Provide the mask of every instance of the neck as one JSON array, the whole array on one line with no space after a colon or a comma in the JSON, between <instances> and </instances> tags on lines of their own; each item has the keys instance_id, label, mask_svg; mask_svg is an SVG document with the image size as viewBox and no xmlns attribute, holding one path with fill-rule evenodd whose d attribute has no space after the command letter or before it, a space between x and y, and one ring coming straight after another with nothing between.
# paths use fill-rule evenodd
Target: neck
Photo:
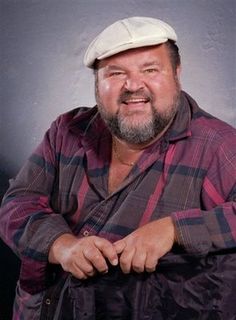
<instances>
[{"instance_id":1,"label":"neck","mask_svg":"<svg viewBox=\"0 0 236 320\"><path fill-rule=\"evenodd\" d=\"M144 149L136 148L131 146L127 144L123 141L118 139L117 137L113 137L112 143L113 149L112 147L113 153L113 161L120 164L121 165L132 167L133 167L136 162L142 153Z\"/></svg>"}]
</instances>

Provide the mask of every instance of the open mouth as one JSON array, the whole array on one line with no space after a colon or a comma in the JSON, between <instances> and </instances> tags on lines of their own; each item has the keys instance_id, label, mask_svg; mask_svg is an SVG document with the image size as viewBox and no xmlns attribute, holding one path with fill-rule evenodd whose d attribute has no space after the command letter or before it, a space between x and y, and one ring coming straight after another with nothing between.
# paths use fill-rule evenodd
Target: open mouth
<instances>
[{"instance_id":1,"label":"open mouth","mask_svg":"<svg viewBox=\"0 0 236 320\"><path fill-rule=\"evenodd\" d=\"M150 102L150 98L145 98L147 97L143 98L143 97L141 98L131 98L122 100L122 103L128 105L135 104L133 105L144 104Z\"/></svg>"},{"instance_id":2,"label":"open mouth","mask_svg":"<svg viewBox=\"0 0 236 320\"><path fill-rule=\"evenodd\" d=\"M141 103L145 103L149 102L149 99L143 98L133 98L131 99L127 99L123 101L121 101L125 104L134 104Z\"/></svg>"}]
</instances>

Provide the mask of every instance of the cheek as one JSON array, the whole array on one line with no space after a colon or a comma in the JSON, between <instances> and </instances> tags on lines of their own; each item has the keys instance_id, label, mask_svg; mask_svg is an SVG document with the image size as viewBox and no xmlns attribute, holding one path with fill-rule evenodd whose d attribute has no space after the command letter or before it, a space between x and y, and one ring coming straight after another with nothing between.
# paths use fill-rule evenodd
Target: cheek
<instances>
[{"instance_id":1,"label":"cheek","mask_svg":"<svg viewBox=\"0 0 236 320\"><path fill-rule=\"evenodd\" d=\"M112 88L110 83L105 81L104 81L100 83L99 84L98 86L100 94L105 95L103 94L107 94L111 91L111 87Z\"/></svg>"},{"instance_id":2,"label":"cheek","mask_svg":"<svg viewBox=\"0 0 236 320\"><path fill-rule=\"evenodd\" d=\"M165 98L167 99L170 97L175 93L176 89L176 82L171 78L169 79L162 79L158 81L156 81L152 87L152 91L154 94L155 95L160 98L161 96L164 100Z\"/></svg>"},{"instance_id":3,"label":"cheek","mask_svg":"<svg viewBox=\"0 0 236 320\"><path fill-rule=\"evenodd\" d=\"M98 89L100 100L104 102L105 103L110 103L108 104L114 103L117 101L120 94L120 88L116 83L109 81L103 81L98 84Z\"/></svg>"},{"instance_id":4,"label":"cheek","mask_svg":"<svg viewBox=\"0 0 236 320\"><path fill-rule=\"evenodd\" d=\"M176 95L177 97L178 88L175 82L171 79L169 81L165 81L159 82L159 84L155 86L152 91L153 95L153 103L156 109L160 112L164 112L169 108L175 103Z\"/></svg>"},{"instance_id":5,"label":"cheek","mask_svg":"<svg viewBox=\"0 0 236 320\"><path fill-rule=\"evenodd\" d=\"M98 82L99 92L102 94L106 95L111 94L116 91L118 86L116 85L118 84L111 81L105 80L101 80L103 81Z\"/></svg>"}]
</instances>

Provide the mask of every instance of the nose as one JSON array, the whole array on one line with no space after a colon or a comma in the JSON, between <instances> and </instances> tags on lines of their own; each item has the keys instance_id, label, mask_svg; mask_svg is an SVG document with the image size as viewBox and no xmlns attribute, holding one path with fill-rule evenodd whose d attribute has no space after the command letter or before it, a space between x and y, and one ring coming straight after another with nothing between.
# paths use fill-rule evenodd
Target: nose
<instances>
[{"instance_id":1,"label":"nose","mask_svg":"<svg viewBox=\"0 0 236 320\"><path fill-rule=\"evenodd\" d=\"M131 92L135 92L139 90L144 88L144 83L140 74L135 74L134 73L127 75L127 77L124 85L125 89L126 89Z\"/></svg>"}]
</instances>

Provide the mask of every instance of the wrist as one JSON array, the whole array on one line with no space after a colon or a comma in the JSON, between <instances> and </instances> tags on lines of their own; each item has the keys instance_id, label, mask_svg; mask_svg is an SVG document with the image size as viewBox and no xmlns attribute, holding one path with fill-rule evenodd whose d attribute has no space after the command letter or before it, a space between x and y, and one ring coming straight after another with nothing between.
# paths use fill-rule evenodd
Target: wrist
<instances>
[{"instance_id":1,"label":"wrist","mask_svg":"<svg viewBox=\"0 0 236 320\"><path fill-rule=\"evenodd\" d=\"M55 239L51 246L49 250L48 259L49 263L56 264L60 264L60 259L59 259L63 252L69 247L71 247L74 242L78 240L77 239L74 235L69 233L66 233L59 236L59 237Z\"/></svg>"}]
</instances>

